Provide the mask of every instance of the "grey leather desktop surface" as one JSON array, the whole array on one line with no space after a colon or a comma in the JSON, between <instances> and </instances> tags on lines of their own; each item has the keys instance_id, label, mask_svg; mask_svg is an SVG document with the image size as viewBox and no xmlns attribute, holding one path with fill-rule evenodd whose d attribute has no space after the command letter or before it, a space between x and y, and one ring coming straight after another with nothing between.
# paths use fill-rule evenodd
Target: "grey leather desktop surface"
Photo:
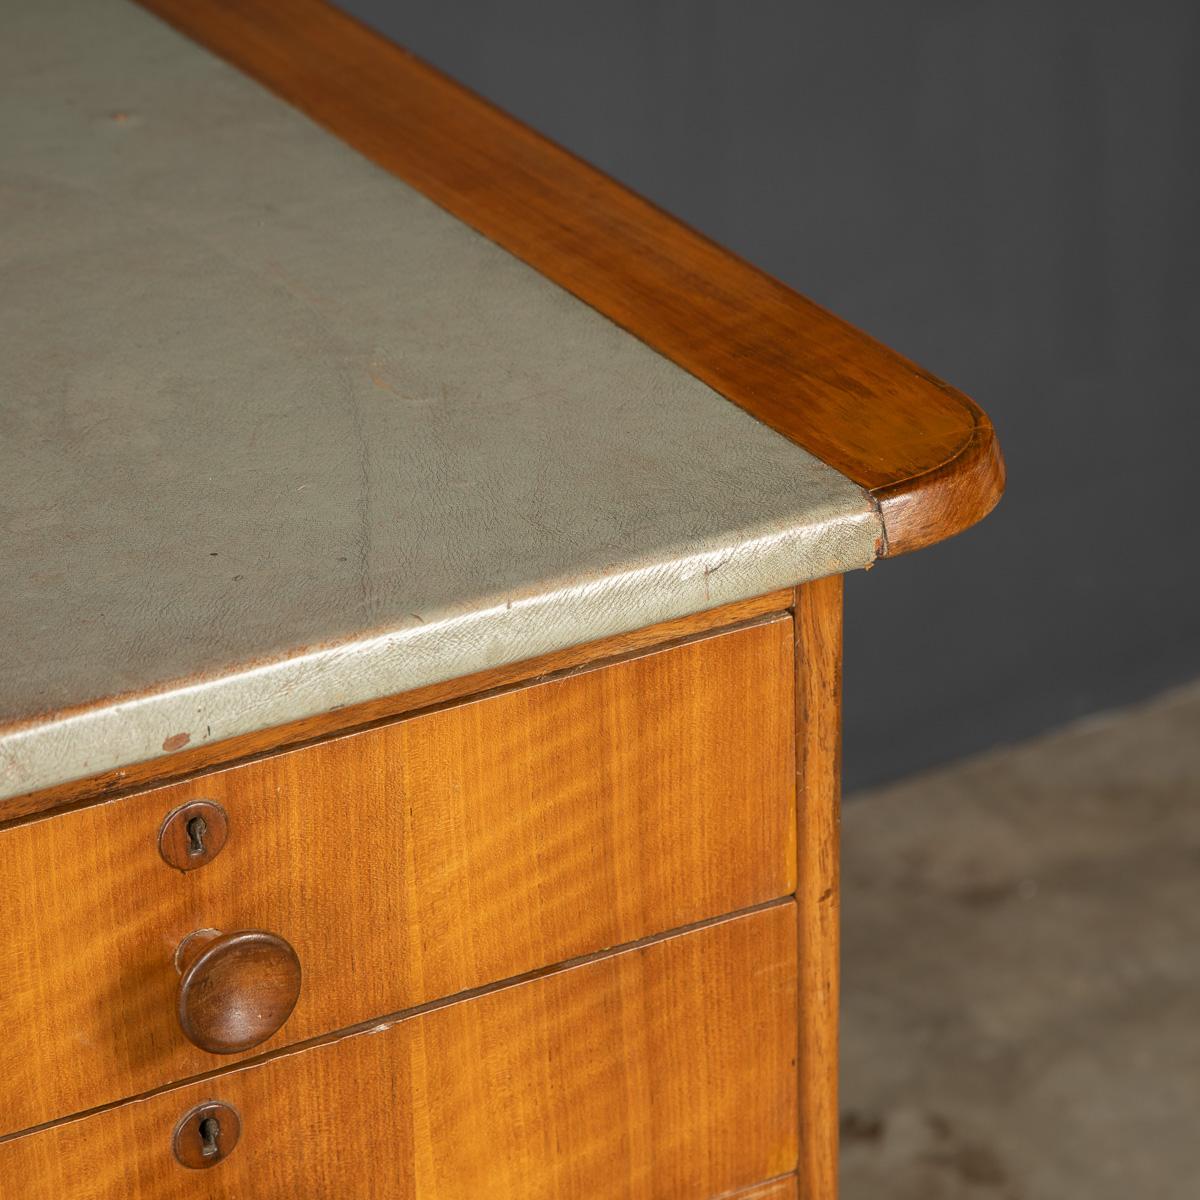
<instances>
[{"instance_id":1,"label":"grey leather desktop surface","mask_svg":"<svg viewBox=\"0 0 1200 1200\"><path fill-rule=\"evenodd\" d=\"M871 563L881 527L866 493L334 139L287 105L124 0L4 1L0 61L0 797L13 796L193 746L547 652Z\"/></svg>"}]
</instances>

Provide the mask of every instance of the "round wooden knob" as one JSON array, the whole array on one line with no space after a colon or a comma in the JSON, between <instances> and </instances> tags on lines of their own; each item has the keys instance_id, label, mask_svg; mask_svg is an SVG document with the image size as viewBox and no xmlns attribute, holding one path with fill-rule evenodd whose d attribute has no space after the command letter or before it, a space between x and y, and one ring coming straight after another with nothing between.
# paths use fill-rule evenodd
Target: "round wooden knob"
<instances>
[{"instance_id":1,"label":"round wooden knob","mask_svg":"<svg viewBox=\"0 0 1200 1200\"><path fill-rule=\"evenodd\" d=\"M184 1035L199 1048L213 1054L229 1054L248 1050L272 1037L288 1019L298 999L301 985L301 965L293 948L283 937L256 929L225 933L214 930L200 930L188 936L177 949L176 961L181 973L178 989L178 1018Z\"/></svg>"}]
</instances>

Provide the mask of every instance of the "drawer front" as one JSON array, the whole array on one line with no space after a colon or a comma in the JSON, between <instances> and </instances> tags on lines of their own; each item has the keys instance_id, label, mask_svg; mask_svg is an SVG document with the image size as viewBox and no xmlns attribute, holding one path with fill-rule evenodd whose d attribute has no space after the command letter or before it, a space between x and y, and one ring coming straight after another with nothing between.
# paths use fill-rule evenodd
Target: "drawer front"
<instances>
[{"instance_id":1,"label":"drawer front","mask_svg":"<svg viewBox=\"0 0 1200 1200\"><path fill-rule=\"evenodd\" d=\"M705 1200L793 1171L797 1154L796 913L789 901L417 1015L391 1025L283 1056L0 1144L0 1172L7 1199L106 1200L189 1198L377 1200ZM240 1117L240 1136L228 1156L205 1169L184 1169L173 1157L173 1132L186 1113L205 1101L229 1105ZM786 1184L751 1190L750 1196L787 1196Z\"/></svg>"},{"instance_id":2,"label":"drawer front","mask_svg":"<svg viewBox=\"0 0 1200 1200\"><path fill-rule=\"evenodd\" d=\"M788 894L794 889L794 746L791 624L784 617L551 681L496 695L83 810L0 831L0 1125L7 1133L221 1067L232 1060L194 1047L182 1034L176 1010L176 947L195 929L262 929L287 939L299 957L303 981L297 1007L278 1033L247 1053L256 1054L602 949ZM167 812L200 797L217 802L229 816L226 844L206 866L181 874L160 857L157 834Z\"/></svg>"}]
</instances>

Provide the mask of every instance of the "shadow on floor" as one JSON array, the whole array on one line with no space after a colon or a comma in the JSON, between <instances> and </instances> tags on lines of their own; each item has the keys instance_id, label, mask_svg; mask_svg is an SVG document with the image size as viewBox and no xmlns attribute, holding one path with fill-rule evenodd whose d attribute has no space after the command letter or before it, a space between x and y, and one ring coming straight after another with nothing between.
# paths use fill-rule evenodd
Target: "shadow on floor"
<instances>
[{"instance_id":1,"label":"shadow on floor","mask_svg":"<svg viewBox=\"0 0 1200 1200\"><path fill-rule=\"evenodd\" d=\"M1200 1194L1200 687L1200 682L1136 708L1079 723L1054 734L855 797L845 807L843 832L843 1200L1198 1200Z\"/></svg>"}]
</instances>

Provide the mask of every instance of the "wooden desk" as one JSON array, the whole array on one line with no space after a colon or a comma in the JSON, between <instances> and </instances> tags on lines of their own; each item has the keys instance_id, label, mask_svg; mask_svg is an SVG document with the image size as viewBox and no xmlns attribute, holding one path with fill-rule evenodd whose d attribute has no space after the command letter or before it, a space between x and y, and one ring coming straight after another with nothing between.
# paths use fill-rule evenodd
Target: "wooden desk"
<instances>
[{"instance_id":1,"label":"wooden desk","mask_svg":"<svg viewBox=\"0 0 1200 1200\"><path fill-rule=\"evenodd\" d=\"M8 1197L351 1197L520 1200L833 1197L836 1191L837 839L841 574L952 534L988 512L1003 484L992 427L969 400L653 208L333 9L311 0L148 4L179 29L122 0L12 4L0 64L10 95L2 109L0 443L3 644L0 702L0 1195Z\"/></svg>"}]
</instances>

